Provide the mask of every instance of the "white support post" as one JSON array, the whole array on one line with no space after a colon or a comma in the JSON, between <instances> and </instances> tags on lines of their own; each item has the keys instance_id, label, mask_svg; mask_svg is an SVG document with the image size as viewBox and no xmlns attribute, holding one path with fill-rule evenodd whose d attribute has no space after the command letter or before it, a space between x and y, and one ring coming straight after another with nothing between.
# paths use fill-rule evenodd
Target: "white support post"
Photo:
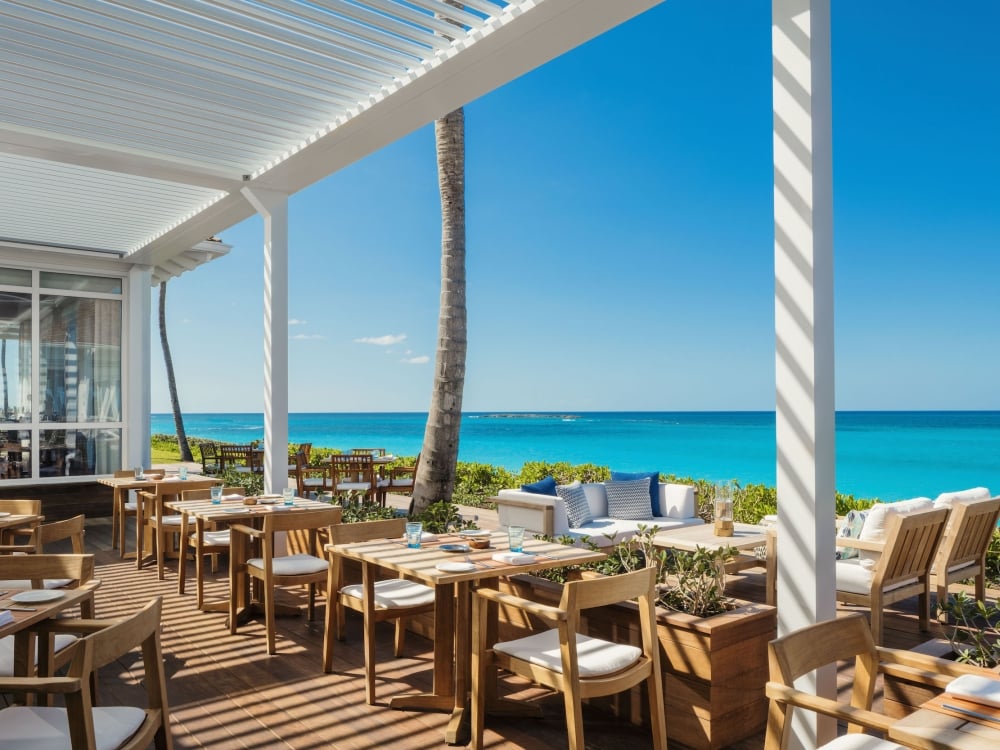
<instances>
[{"instance_id":1,"label":"white support post","mask_svg":"<svg viewBox=\"0 0 1000 750\"><path fill-rule=\"evenodd\" d=\"M774 168L777 480L779 514L777 595L779 635L835 616L834 536L835 496L835 443L832 194L832 149L829 0L772 0L773 114ZM833 720L817 720L803 714L795 723L793 745L812 748L833 738L836 730ZM802 679L800 688L829 698L835 695L835 674L831 668Z\"/></svg>"},{"instance_id":2,"label":"white support post","mask_svg":"<svg viewBox=\"0 0 1000 750\"><path fill-rule=\"evenodd\" d=\"M266 493L275 493L287 486L288 478L287 462L288 430L288 196L284 193L267 189L243 188L242 193L264 220L264 488Z\"/></svg>"},{"instance_id":3,"label":"white support post","mask_svg":"<svg viewBox=\"0 0 1000 750\"><path fill-rule=\"evenodd\" d=\"M139 465L148 467L150 463L151 398L150 389L151 367L151 335L150 331L152 267L144 265L135 265L128 271L128 292L125 313L126 347L123 365L123 407L125 419L125 431L121 469Z\"/></svg>"}]
</instances>

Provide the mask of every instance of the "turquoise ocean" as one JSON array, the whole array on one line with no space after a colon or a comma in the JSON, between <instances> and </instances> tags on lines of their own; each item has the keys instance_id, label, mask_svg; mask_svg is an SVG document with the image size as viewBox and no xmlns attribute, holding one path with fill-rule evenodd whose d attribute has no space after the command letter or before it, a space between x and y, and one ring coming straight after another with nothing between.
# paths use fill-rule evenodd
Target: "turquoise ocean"
<instances>
[{"instance_id":1,"label":"turquoise ocean","mask_svg":"<svg viewBox=\"0 0 1000 750\"><path fill-rule=\"evenodd\" d=\"M588 412L532 413L465 413L460 440L460 461L493 463L518 472L526 461L593 463L624 471L656 471L717 481L734 480L775 485L775 416L773 412ZM1000 494L1000 412L837 412L837 452L836 489L860 497L893 500L983 485ZM289 415L289 442L343 449L380 446L397 455L414 455L420 450L426 418L425 413L298 413ZM189 436L240 443L263 438L263 414L185 414L185 429ZM168 414L153 414L152 432L174 434L173 418Z\"/></svg>"}]
</instances>

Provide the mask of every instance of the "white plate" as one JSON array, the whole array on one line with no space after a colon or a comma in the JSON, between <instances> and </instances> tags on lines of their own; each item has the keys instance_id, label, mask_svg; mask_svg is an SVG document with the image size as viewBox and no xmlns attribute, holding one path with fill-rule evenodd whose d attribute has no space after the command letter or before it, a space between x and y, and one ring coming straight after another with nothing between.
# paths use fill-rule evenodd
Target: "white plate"
<instances>
[{"instance_id":1,"label":"white plate","mask_svg":"<svg viewBox=\"0 0 1000 750\"><path fill-rule=\"evenodd\" d=\"M53 601L63 597L64 593L58 590L36 589L14 594L11 598L12 601L20 603L35 603Z\"/></svg>"},{"instance_id":2,"label":"white plate","mask_svg":"<svg viewBox=\"0 0 1000 750\"><path fill-rule=\"evenodd\" d=\"M453 553L469 553L471 548L465 544L443 544L438 548L443 551Z\"/></svg>"},{"instance_id":3,"label":"white plate","mask_svg":"<svg viewBox=\"0 0 1000 750\"><path fill-rule=\"evenodd\" d=\"M259 504L268 505L273 505L278 502L278 498L259 498L258 501Z\"/></svg>"},{"instance_id":4,"label":"white plate","mask_svg":"<svg viewBox=\"0 0 1000 750\"><path fill-rule=\"evenodd\" d=\"M470 529L470 530L459 531L459 536L463 537L472 538L480 538L492 536L490 530Z\"/></svg>"},{"instance_id":5,"label":"white plate","mask_svg":"<svg viewBox=\"0 0 1000 750\"><path fill-rule=\"evenodd\" d=\"M436 565L437 569L443 572L450 572L455 573L473 571L476 567L473 563L465 562L443 562Z\"/></svg>"},{"instance_id":6,"label":"white plate","mask_svg":"<svg viewBox=\"0 0 1000 750\"><path fill-rule=\"evenodd\" d=\"M9 516L12 514L9 512L0 512L0 518Z\"/></svg>"}]
</instances>

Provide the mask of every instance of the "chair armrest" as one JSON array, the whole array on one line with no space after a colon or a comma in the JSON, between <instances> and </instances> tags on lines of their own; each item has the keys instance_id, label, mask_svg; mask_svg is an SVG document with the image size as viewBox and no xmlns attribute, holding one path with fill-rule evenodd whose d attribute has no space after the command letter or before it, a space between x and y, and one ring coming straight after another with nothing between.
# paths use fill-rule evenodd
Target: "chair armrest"
<instances>
[{"instance_id":1,"label":"chair armrest","mask_svg":"<svg viewBox=\"0 0 1000 750\"><path fill-rule=\"evenodd\" d=\"M883 673L904 678L933 687L943 689L955 678L967 674L993 674L980 667L905 650L878 647L880 659L880 669Z\"/></svg>"},{"instance_id":2,"label":"chair armrest","mask_svg":"<svg viewBox=\"0 0 1000 750\"><path fill-rule=\"evenodd\" d=\"M841 537L837 536L835 542L837 547L844 547L857 549L871 552L882 553L885 547L884 542L875 542L846 537Z\"/></svg>"},{"instance_id":3,"label":"chair armrest","mask_svg":"<svg viewBox=\"0 0 1000 750\"><path fill-rule=\"evenodd\" d=\"M121 623L120 619L55 619L42 622L30 629L37 632L52 633L90 634Z\"/></svg>"},{"instance_id":4,"label":"chair armrest","mask_svg":"<svg viewBox=\"0 0 1000 750\"><path fill-rule=\"evenodd\" d=\"M237 523L230 525L229 529L231 533L236 532L244 534L251 537L263 538L264 534L263 530L259 530L244 524Z\"/></svg>"},{"instance_id":5,"label":"chair armrest","mask_svg":"<svg viewBox=\"0 0 1000 750\"><path fill-rule=\"evenodd\" d=\"M0 681L0 693L31 692L59 693L64 694L77 692L81 691L81 682L78 678L58 677L2 677Z\"/></svg>"},{"instance_id":6,"label":"chair armrest","mask_svg":"<svg viewBox=\"0 0 1000 750\"><path fill-rule=\"evenodd\" d=\"M886 734L894 721L887 716L801 691L783 684L769 681L766 685L766 693L769 697L794 706L803 708L842 720L848 723L857 724Z\"/></svg>"},{"instance_id":7,"label":"chair armrest","mask_svg":"<svg viewBox=\"0 0 1000 750\"><path fill-rule=\"evenodd\" d=\"M490 600L506 606L511 606L554 622L564 621L567 617L567 612L559 608L543 604L492 589L480 588L474 592L482 598Z\"/></svg>"}]
</instances>

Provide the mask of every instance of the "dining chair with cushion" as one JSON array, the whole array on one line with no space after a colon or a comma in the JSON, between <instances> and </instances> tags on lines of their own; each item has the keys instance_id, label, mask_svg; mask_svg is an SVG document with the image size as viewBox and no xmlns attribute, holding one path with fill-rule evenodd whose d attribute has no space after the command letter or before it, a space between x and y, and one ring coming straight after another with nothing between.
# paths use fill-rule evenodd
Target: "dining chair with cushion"
<instances>
[{"instance_id":1,"label":"dining chair with cushion","mask_svg":"<svg viewBox=\"0 0 1000 750\"><path fill-rule=\"evenodd\" d=\"M412 466L397 466L390 469L388 473L388 486L385 491L389 494L402 495L412 497L415 484L415 479L420 460L419 452L416 456Z\"/></svg>"},{"instance_id":2,"label":"dining chair with cushion","mask_svg":"<svg viewBox=\"0 0 1000 750\"><path fill-rule=\"evenodd\" d=\"M117 487L113 489L112 506L112 548L120 548L120 557L124 557L125 516L136 517L136 503L130 500L130 490ZM134 478L134 469L123 470L114 470L113 477L119 479Z\"/></svg>"},{"instance_id":3,"label":"dining chair with cushion","mask_svg":"<svg viewBox=\"0 0 1000 750\"><path fill-rule=\"evenodd\" d=\"M220 470L220 465L218 451L218 447L215 442L206 441L199 443L201 457L202 473L206 475L216 475Z\"/></svg>"},{"instance_id":4,"label":"dining chair with cushion","mask_svg":"<svg viewBox=\"0 0 1000 750\"><path fill-rule=\"evenodd\" d=\"M783 750L788 747L791 736L792 715L797 708L832 717L847 724L847 733L821 746L825 750L906 750L902 745L864 733L873 731L885 736L895 719L872 710L878 675L890 674L943 690L955 677L978 672L978 668L910 651L878 647L861 612L810 625L771 641L769 645L769 679L765 688L770 701L764 750ZM808 693L794 687L797 679L823 666L845 664L854 668L849 703Z\"/></svg>"},{"instance_id":5,"label":"dining chair with cushion","mask_svg":"<svg viewBox=\"0 0 1000 750\"><path fill-rule=\"evenodd\" d=\"M230 531L228 527L223 529L207 528L200 534L192 528L189 514L182 514L180 533L182 551L185 547L193 553L195 564L196 590L196 606L201 610L204 600L204 561L206 556L211 555L212 563L211 571L216 573L218 554L228 554L230 547ZM211 488L185 491L181 493L181 501L198 500L211 500ZM178 567L178 595L185 595L187 566L182 555L182 560ZM245 496L246 490L242 487L223 487L222 494L226 496Z\"/></svg>"},{"instance_id":6,"label":"dining chair with cushion","mask_svg":"<svg viewBox=\"0 0 1000 750\"><path fill-rule=\"evenodd\" d=\"M300 497L310 497L313 492L317 494L331 489L329 478L331 470L326 466L309 466L308 459L305 453L298 451L295 455L295 475L297 491Z\"/></svg>"},{"instance_id":7,"label":"dining chair with cushion","mask_svg":"<svg viewBox=\"0 0 1000 750\"><path fill-rule=\"evenodd\" d=\"M0 559L0 576L8 580L0 581L0 586L6 588L86 588L91 593L79 603L81 616L91 620L94 616L94 594L97 584L94 580L94 555L73 554L39 555L9 556ZM53 635L49 648L54 657L53 668L59 668L67 662L72 653L65 649L77 641L77 636L70 634ZM14 636L0 637L0 678L13 676L14 654ZM38 651L36 647L34 664L38 665Z\"/></svg>"},{"instance_id":8,"label":"dining chair with cushion","mask_svg":"<svg viewBox=\"0 0 1000 750\"><path fill-rule=\"evenodd\" d=\"M141 569L143 562L143 538L144 526L148 526L152 531L158 580L164 580L165 562L181 532L182 514L166 513L164 501L180 496L182 492L200 489L207 489L222 482L217 479L170 479L158 482L152 491L141 491L143 502L143 519L137 520L137 567ZM181 555L185 552L185 545L179 544Z\"/></svg>"},{"instance_id":9,"label":"dining chair with cushion","mask_svg":"<svg viewBox=\"0 0 1000 750\"><path fill-rule=\"evenodd\" d=\"M938 604L946 602L950 584L973 578L975 585L975 599L985 601L986 556L1000 517L1000 496L981 500L963 501L957 500L952 504L945 530L931 572L932 586L936 591ZM941 497L934 501L937 506Z\"/></svg>"},{"instance_id":10,"label":"dining chair with cushion","mask_svg":"<svg viewBox=\"0 0 1000 750\"><path fill-rule=\"evenodd\" d=\"M332 492L347 501L360 496L367 500L375 500L378 496L379 490L388 487L388 479L382 480L375 473L371 454L333 454L330 458L331 486Z\"/></svg>"},{"instance_id":11,"label":"dining chair with cushion","mask_svg":"<svg viewBox=\"0 0 1000 750\"><path fill-rule=\"evenodd\" d=\"M845 604L865 606L870 609L872 634L877 645L882 643L884 607L915 596L919 597L918 612L921 631L929 628L930 608L930 572L945 526L949 511L944 508L925 508L921 505L886 512L884 519L874 519L880 524L884 522L884 541L867 540L864 534L858 539L837 540L837 545L846 544L859 550L859 557L835 561L836 599ZM865 523L866 530L873 519L871 513Z\"/></svg>"},{"instance_id":12,"label":"dining chair with cushion","mask_svg":"<svg viewBox=\"0 0 1000 750\"><path fill-rule=\"evenodd\" d=\"M385 448L360 448L351 448L351 455L369 455L373 457L385 457L387 452Z\"/></svg>"},{"instance_id":13,"label":"dining chair with cushion","mask_svg":"<svg viewBox=\"0 0 1000 750\"><path fill-rule=\"evenodd\" d=\"M487 588L477 589L473 602L472 749L482 748L487 695L494 693L498 667L564 694L570 750L581 750L585 747L581 706L582 699L614 694L644 683L647 687L648 709L654 748L663 750L667 747L662 678L655 622L655 568L646 568L628 574L565 583L559 606L546 605ZM613 642L580 634L581 610L630 600L637 599L641 646ZM551 629L509 642L490 643L498 605L521 610L551 625Z\"/></svg>"},{"instance_id":14,"label":"dining chair with cushion","mask_svg":"<svg viewBox=\"0 0 1000 750\"><path fill-rule=\"evenodd\" d=\"M263 514L263 529L258 529L242 524L232 524L231 529L230 576L231 586L229 620L230 632L236 635L240 603L249 600L249 590L252 580L261 581L266 627L268 655L276 653L275 614L275 593L278 586L308 586L308 620L314 619L317 584L325 584L328 576L329 563L321 551L320 531L340 523L342 508L335 506L314 510L284 509L280 506L272 506L271 510ZM281 541L279 536L291 532L305 532L308 540L307 552L279 556L276 551L276 541ZM260 545L260 556L250 557L249 551L252 540Z\"/></svg>"},{"instance_id":15,"label":"dining chair with cushion","mask_svg":"<svg viewBox=\"0 0 1000 750\"><path fill-rule=\"evenodd\" d=\"M160 635L162 598L157 597L133 616L116 620L52 620L39 625L43 632L69 633L79 637L65 677L0 678L0 692L20 691L39 693L57 693L64 696L65 707L33 706L16 705L0 710L0 737L5 748L70 748L76 750L144 750L153 744L158 750L173 750ZM93 675L102 667L116 661L137 648L141 650L143 668L141 681L146 693L146 706L142 708L129 706L97 706ZM131 683L134 677L131 671L124 673Z\"/></svg>"},{"instance_id":16,"label":"dining chair with cushion","mask_svg":"<svg viewBox=\"0 0 1000 750\"><path fill-rule=\"evenodd\" d=\"M396 620L394 651L395 656L400 657L403 653L407 617L434 610L435 593L432 587L400 577L375 580L375 572L370 565L362 565L362 584L344 585L343 558L336 553L335 545L390 538L397 539L402 536L406 523L406 518L338 524L329 528L330 540L327 550L330 564L327 584L328 602L326 612L323 651L323 670L327 673L333 672L333 641L344 639L344 608L351 609L363 615L366 688L366 702L375 705L375 624L387 620Z\"/></svg>"}]
</instances>

